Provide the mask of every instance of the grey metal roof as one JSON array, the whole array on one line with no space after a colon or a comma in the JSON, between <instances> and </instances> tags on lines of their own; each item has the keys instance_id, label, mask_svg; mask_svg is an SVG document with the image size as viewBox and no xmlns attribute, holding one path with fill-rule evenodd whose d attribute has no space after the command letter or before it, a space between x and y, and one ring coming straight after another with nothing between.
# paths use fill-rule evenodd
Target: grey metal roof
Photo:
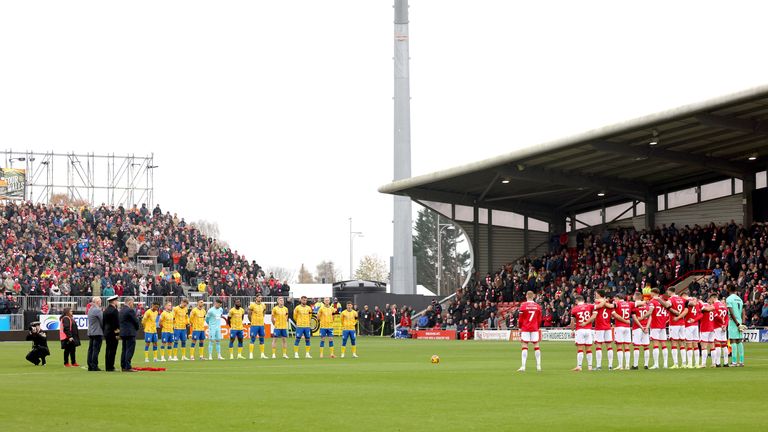
<instances>
[{"instance_id":1,"label":"grey metal roof","mask_svg":"<svg viewBox=\"0 0 768 432\"><path fill-rule=\"evenodd\" d=\"M732 177L740 178L765 169L768 156L768 84L735 93L592 130L573 136L529 147L465 165L393 182L379 188L382 193L406 195L414 199L438 201L512 211L549 221L553 212L560 213L600 207L633 199L642 201L659 193ZM659 143L651 146L655 132ZM748 161L750 155L757 155L757 161ZM598 197L597 192L605 192L605 197Z\"/></svg>"}]
</instances>

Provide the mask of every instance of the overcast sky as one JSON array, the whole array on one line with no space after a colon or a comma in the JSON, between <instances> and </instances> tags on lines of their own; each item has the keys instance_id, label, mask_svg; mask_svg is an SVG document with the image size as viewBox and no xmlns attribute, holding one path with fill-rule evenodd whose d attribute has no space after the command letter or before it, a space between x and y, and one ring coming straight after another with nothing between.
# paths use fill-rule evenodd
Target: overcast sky
<instances>
[{"instance_id":1,"label":"overcast sky","mask_svg":"<svg viewBox=\"0 0 768 432\"><path fill-rule=\"evenodd\" d=\"M193 1L99 1L1 1L0 5L0 148L108 153L155 153L155 202L189 220L205 219L219 223L223 239L261 264L298 268L302 262L312 269L322 259L336 260L346 276L349 264L348 217L365 236L355 241L355 255L376 254L388 261L392 246L392 199L375 190L392 179L393 10L391 0ZM413 175L434 171L611 123L768 82L768 58L765 54L767 2L597 1L410 0Z\"/></svg>"}]
</instances>

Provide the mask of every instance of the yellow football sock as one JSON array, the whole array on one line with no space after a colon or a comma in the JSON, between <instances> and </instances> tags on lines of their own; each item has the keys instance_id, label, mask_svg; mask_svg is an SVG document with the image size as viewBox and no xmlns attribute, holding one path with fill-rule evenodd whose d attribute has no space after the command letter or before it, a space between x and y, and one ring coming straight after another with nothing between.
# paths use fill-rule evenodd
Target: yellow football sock
<instances>
[{"instance_id":1,"label":"yellow football sock","mask_svg":"<svg viewBox=\"0 0 768 432\"><path fill-rule=\"evenodd\" d=\"M356 346L352 346L352 353L355 354L356 354Z\"/></svg>"},{"instance_id":2,"label":"yellow football sock","mask_svg":"<svg viewBox=\"0 0 768 432\"><path fill-rule=\"evenodd\" d=\"M272 349L272 355L276 355L276 352L277 350L274 346Z\"/></svg>"},{"instance_id":3,"label":"yellow football sock","mask_svg":"<svg viewBox=\"0 0 768 432\"><path fill-rule=\"evenodd\" d=\"M341 347L341 354L344 355L346 350L346 348L345 347Z\"/></svg>"},{"instance_id":4,"label":"yellow football sock","mask_svg":"<svg viewBox=\"0 0 768 432\"><path fill-rule=\"evenodd\" d=\"M322 357L324 353L324 348L322 347L320 347L319 352L320 352L320 356Z\"/></svg>"},{"instance_id":5,"label":"yellow football sock","mask_svg":"<svg viewBox=\"0 0 768 432\"><path fill-rule=\"evenodd\" d=\"M298 346L294 346L294 353L298 353L299 349Z\"/></svg>"},{"instance_id":6,"label":"yellow football sock","mask_svg":"<svg viewBox=\"0 0 768 432\"><path fill-rule=\"evenodd\" d=\"M243 347L238 347L237 353L238 351L238 356L242 355L243 349Z\"/></svg>"},{"instance_id":7,"label":"yellow football sock","mask_svg":"<svg viewBox=\"0 0 768 432\"><path fill-rule=\"evenodd\" d=\"M282 355L287 355L287 348L283 348L282 353L284 354Z\"/></svg>"},{"instance_id":8,"label":"yellow football sock","mask_svg":"<svg viewBox=\"0 0 768 432\"><path fill-rule=\"evenodd\" d=\"M263 354L264 354L265 349L264 345L259 345L260 353Z\"/></svg>"},{"instance_id":9,"label":"yellow football sock","mask_svg":"<svg viewBox=\"0 0 768 432\"><path fill-rule=\"evenodd\" d=\"M234 348L229 348L230 357L231 356L234 354Z\"/></svg>"},{"instance_id":10,"label":"yellow football sock","mask_svg":"<svg viewBox=\"0 0 768 432\"><path fill-rule=\"evenodd\" d=\"M148 360L149 356L149 352L147 351L144 352L145 356L145 360Z\"/></svg>"},{"instance_id":11,"label":"yellow football sock","mask_svg":"<svg viewBox=\"0 0 768 432\"><path fill-rule=\"evenodd\" d=\"M310 346L306 346L305 349L306 349L306 353L310 353L310 348L311 348Z\"/></svg>"},{"instance_id":12,"label":"yellow football sock","mask_svg":"<svg viewBox=\"0 0 768 432\"><path fill-rule=\"evenodd\" d=\"M178 351L178 349L177 348L173 348L173 357L177 357Z\"/></svg>"},{"instance_id":13,"label":"yellow football sock","mask_svg":"<svg viewBox=\"0 0 768 432\"><path fill-rule=\"evenodd\" d=\"M156 360L157 360L158 356L157 350L153 350L153 359Z\"/></svg>"},{"instance_id":14,"label":"yellow football sock","mask_svg":"<svg viewBox=\"0 0 768 432\"><path fill-rule=\"evenodd\" d=\"M199 356L202 358L204 355L204 348L205 347L201 346L199 348Z\"/></svg>"},{"instance_id":15,"label":"yellow football sock","mask_svg":"<svg viewBox=\"0 0 768 432\"><path fill-rule=\"evenodd\" d=\"M334 347L330 347L330 355L333 356L334 354Z\"/></svg>"},{"instance_id":16,"label":"yellow football sock","mask_svg":"<svg viewBox=\"0 0 768 432\"><path fill-rule=\"evenodd\" d=\"M254 350L254 345L252 344L250 345L249 346L249 352L252 354Z\"/></svg>"}]
</instances>

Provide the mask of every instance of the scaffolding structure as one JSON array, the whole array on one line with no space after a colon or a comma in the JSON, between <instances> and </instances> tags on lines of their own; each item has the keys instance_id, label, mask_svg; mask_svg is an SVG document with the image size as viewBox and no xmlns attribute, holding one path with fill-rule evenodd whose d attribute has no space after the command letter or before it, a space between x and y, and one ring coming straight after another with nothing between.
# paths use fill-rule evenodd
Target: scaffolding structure
<instances>
[{"instance_id":1,"label":"scaffolding structure","mask_svg":"<svg viewBox=\"0 0 768 432\"><path fill-rule=\"evenodd\" d=\"M144 156L88 153L84 154L47 152L19 151L8 149L4 151L4 168L23 168L26 172L24 196L25 201L48 203L54 194L65 194L71 200L83 200L93 205L106 204L111 206L121 205L128 207L144 204L151 208L154 206L154 169L158 167L154 162L154 153Z\"/></svg>"}]
</instances>

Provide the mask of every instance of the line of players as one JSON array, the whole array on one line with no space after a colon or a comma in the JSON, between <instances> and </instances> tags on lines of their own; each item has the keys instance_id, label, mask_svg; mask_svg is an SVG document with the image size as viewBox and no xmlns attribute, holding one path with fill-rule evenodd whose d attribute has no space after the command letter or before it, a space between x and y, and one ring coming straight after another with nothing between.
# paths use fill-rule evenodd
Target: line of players
<instances>
[{"instance_id":1,"label":"line of players","mask_svg":"<svg viewBox=\"0 0 768 432\"><path fill-rule=\"evenodd\" d=\"M190 311L187 299L183 299L175 307L168 301L160 313L160 302L154 302L142 317L145 345L144 350L145 362L149 362L150 348L154 362L177 361L180 350L182 360L195 360L195 351L197 347L200 360L206 360L204 353L204 340L209 339L207 360L213 360L214 346L219 360L224 360L221 351L221 319L224 314L221 299L216 299L213 306L206 311L204 302L200 299ZM237 341L237 359L243 359L244 331L244 317L247 312L250 320L250 333L249 358L253 359L257 338L261 359L267 359L265 352L265 328L264 321L267 308L260 296L256 296L255 301L250 303L247 310L243 308L239 299L227 313L226 320L229 327L229 359L235 359L235 341ZM293 319L296 324L296 338L294 342L294 358L299 358L299 342L304 337L306 348L305 358L311 358L310 349L312 307L308 306L306 297L301 297L301 304L294 308ZM272 336L272 359L277 358L277 339L281 340L283 358L287 358L288 319L289 313L281 296L271 312ZM316 313L320 324L320 357L324 358L324 348L327 340L331 358L335 358L333 339L334 316L339 311L330 305L330 299L326 297ZM343 331L341 357L345 357L347 341L351 342L352 356L356 358L356 328L358 315L349 301L346 309L340 313ZM187 358L186 343L191 330L191 347ZM158 339L161 345L158 358ZM206 337L206 325L209 331Z\"/></svg>"},{"instance_id":2,"label":"line of players","mask_svg":"<svg viewBox=\"0 0 768 432\"><path fill-rule=\"evenodd\" d=\"M640 350L644 351L644 369L659 369L659 353L663 356L663 367L667 369L669 356L666 343L669 339L673 364L671 369L684 368L706 368L707 359L711 357L711 367L728 367L727 335L731 333L731 344L735 347L732 366L743 366L743 349L741 331L743 319L741 301L736 292L735 287L731 286L727 307L716 294L710 294L705 302L689 295L676 296L674 287L666 291L667 299L662 298L658 289L651 290L651 300L645 301L641 292L635 292L632 301L627 301L622 294L614 294L611 300L603 290L597 290L594 304L587 304L582 296L575 296L575 304L571 312L573 319L571 324L577 349L577 366L572 370L581 371L585 356L588 370L593 370L592 348L594 344L596 357L596 370L602 370L603 350L607 352L609 370L639 370ZM518 318L522 348L522 365L518 371L525 372L529 343L534 345L537 370L541 371L540 335L541 307L534 302L535 294L529 291L526 295L528 300L520 305ZM613 368L614 353L612 345L614 334L617 354L617 368ZM634 360L630 367L630 345L634 345ZM653 366L649 366L650 347L652 341ZM728 329L729 315L733 328Z\"/></svg>"}]
</instances>

